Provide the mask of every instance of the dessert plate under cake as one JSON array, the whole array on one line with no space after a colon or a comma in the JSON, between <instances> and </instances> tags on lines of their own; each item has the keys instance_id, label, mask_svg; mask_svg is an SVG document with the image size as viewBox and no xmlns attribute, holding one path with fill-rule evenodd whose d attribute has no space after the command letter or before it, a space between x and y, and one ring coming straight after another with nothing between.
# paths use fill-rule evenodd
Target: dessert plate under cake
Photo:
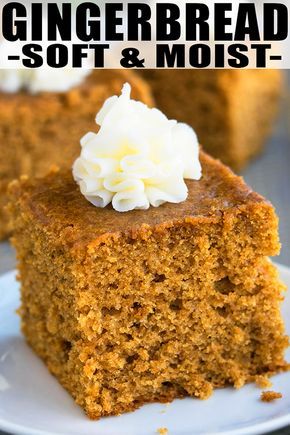
<instances>
[{"instance_id":1,"label":"dessert plate under cake","mask_svg":"<svg viewBox=\"0 0 290 435\"><path fill-rule=\"evenodd\" d=\"M27 346L19 330L19 319L15 312L19 304L19 294L18 285L15 280L15 272L0 276L0 429L16 434L69 435L154 435L161 428L168 428L168 435L221 434L245 435L250 434L263 434L290 424L290 372L279 374L270 379L274 385L268 389L283 393L283 398L271 403L261 403L260 398L261 390L252 383L239 390L228 388L215 391L212 397L205 401L190 399L176 400L169 405L161 404L146 405L134 412L117 417L104 418L98 421L89 421L82 411L48 371L44 365ZM282 309L287 332L290 335L290 295L288 291ZM290 269L283 266L278 266L282 279L290 289ZM290 349L285 358L290 360Z\"/></svg>"}]
</instances>

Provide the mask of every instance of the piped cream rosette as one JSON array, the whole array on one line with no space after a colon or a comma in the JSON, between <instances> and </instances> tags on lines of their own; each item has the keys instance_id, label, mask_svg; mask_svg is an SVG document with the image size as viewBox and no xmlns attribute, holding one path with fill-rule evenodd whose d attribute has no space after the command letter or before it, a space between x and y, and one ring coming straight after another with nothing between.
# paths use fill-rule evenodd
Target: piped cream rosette
<instances>
[{"instance_id":1,"label":"piped cream rosette","mask_svg":"<svg viewBox=\"0 0 290 435\"><path fill-rule=\"evenodd\" d=\"M188 192L184 178L198 180L201 176L201 166L199 160L199 149L197 137L193 129L187 125L167 118L162 112L157 109L148 107L141 102L134 101L130 98L131 86L126 83L123 87L121 95L108 98L95 118L100 127L98 133L88 133L81 140L81 153L73 165L73 175L80 188L82 194L94 205L98 207L105 207L111 202L114 209L120 212L124 212L135 209L147 209L151 206L157 207L166 202L179 203L186 200Z\"/></svg>"}]
</instances>

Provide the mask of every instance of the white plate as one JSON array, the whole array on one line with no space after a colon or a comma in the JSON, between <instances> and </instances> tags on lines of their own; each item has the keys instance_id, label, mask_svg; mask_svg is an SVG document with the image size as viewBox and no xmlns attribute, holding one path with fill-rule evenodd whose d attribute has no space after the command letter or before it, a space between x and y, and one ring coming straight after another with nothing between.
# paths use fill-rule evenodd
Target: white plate
<instances>
[{"instance_id":1,"label":"white plate","mask_svg":"<svg viewBox=\"0 0 290 435\"><path fill-rule=\"evenodd\" d=\"M15 280L15 273L11 272L0 277L0 429L16 434L39 435L154 435L159 427L167 427L170 435L217 434L233 434L238 435L263 434L290 424L290 373L279 374L272 378L274 391L282 392L283 398L271 403L262 403L259 399L261 391L254 385L248 385L239 390L228 388L215 391L212 397L206 401L191 399L176 400L169 405L159 404L146 405L134 412L117 417L104 418L98 421L90 421L66 392L48 372L46 368L25 343L19 331L19 321L15 311L19 304L19 294L18 285ZM288 333L290 333L290 293L283 304L283 312ZM290 269L279 265L282 280L290 287Z\"/></svg>"}]
</instances>

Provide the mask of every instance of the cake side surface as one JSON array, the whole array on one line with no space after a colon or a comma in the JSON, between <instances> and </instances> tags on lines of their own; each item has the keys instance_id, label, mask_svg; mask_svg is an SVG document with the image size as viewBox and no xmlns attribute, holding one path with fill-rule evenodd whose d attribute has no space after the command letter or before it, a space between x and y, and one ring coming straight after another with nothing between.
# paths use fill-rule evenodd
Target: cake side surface
<instances>
[{"instance_id":1,"label":"cake side surface","mask_svg":"<svg viewBox=\"0 0 290 435\"><path fill-rule=\"evenodd\" d=\"M231 158L233 167L240 169L244 167L249 160L261 153L267 140L272 133L275 126L274 122L276 119L280 108L281 98L284 87L284 77L282 71L268 69L264 71L258 70L249 70L246 79L244 79L242 70L231 87L230 100L230 116L232 128L233 141L237 144L233 149ZM224 89L228 89L228 81L223 83ZM239 163L235 166L234 161ZM231 165L231 161L227 162Z\"/></svg>"},{"instance_id":2,"label":"cake side surface","mask_svg":"<svg viewBox=\"0 0 290 435\"><path fill-rule=\"evenodd\" d=\"M15 232L14 243L18 253L22 300L21 312L23 332L28 342L62 384L93 419L132 410L146 402L171 400L177 397L192 396L207 398L214 388L230 384L239 387L258 376L272 374L285 368L284 351L288 344L279 310L283 290L274 267L264 258L257 259L250 271L243 271L235 264L222 264L222 257L208 242L208 237L196 234L191 227L177 227L162 234L155 234L146 240L121 238L101 246L89 247L86 255L71 256L67 250L61 249L55 240L47 238L45 233L26 221L21 233Z\"/></svg>"}]
</instances>

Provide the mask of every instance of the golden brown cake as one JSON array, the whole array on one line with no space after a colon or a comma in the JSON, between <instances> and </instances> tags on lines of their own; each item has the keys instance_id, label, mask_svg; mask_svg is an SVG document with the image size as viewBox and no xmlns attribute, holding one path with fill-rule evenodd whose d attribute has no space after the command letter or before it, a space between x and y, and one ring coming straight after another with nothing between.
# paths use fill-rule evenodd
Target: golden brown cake
<instances>
[{"instance_id":1,"label":"golden brown cake","mask_svg":"<svg viewBox=\"0 0 290 435\"><path fill-rule=\"evenodd\" d=\"M89 203L80 192L70 173L54 172L39 180L24 180L12 182L10 208L14 229L13 243L16 248L19 264L22 304L20 310L23 332L29 344L91 419L133 410L147 402L172 400L177 397L192 396L207 399L214 388L230 385L237 387L286 368L284 353L288 343L279 309L284 288L277 276L277 272L266 256L278 254L277 218L271 204L248 187L224 165L201 152L203 175L199 181L186 180L189 191L187 200L179 204L166 203L157 208L119 213L110 206L98 208Z\"/></svg>"},{"instance_id":2,"label":"golden brown cake","mask_svg":"<svg viewBox=\"0 0 290 435\"><path fill-rule=\"evenodd\" d=\"M79 151L79 139L88 131L97 129L94 118L106 98L118 91L127 80L131 83L133 96L149 105L152 105L152 98L147 84L133 73L125 70L94 70L85 80L82 84L64 93L44 92L34 95L24 91L13 94L0 92L0 151L1 155L0 164L0 239L6 237L10 231L5 206L7 202L7 186L10 181L24 174L31 176L42 176L49 170L50 166L54 164L64 168L70 168Z\"/></svg>"},{"instance_id":3,"label":"golden brown cake","mask_svg":"<svg viewBox=\"0 0 290 435\"><path fill-rule=\"evenodd\" d=\"M277 113L280 99L282 84L282 72L277 70L172 70L144 70L142 74L150 84L158 107L169 117L188 123L195 129L205 150L233 168L239 170L254 156L260 152L273 127L273 122Z\"/></svg>"}]
</instances>

